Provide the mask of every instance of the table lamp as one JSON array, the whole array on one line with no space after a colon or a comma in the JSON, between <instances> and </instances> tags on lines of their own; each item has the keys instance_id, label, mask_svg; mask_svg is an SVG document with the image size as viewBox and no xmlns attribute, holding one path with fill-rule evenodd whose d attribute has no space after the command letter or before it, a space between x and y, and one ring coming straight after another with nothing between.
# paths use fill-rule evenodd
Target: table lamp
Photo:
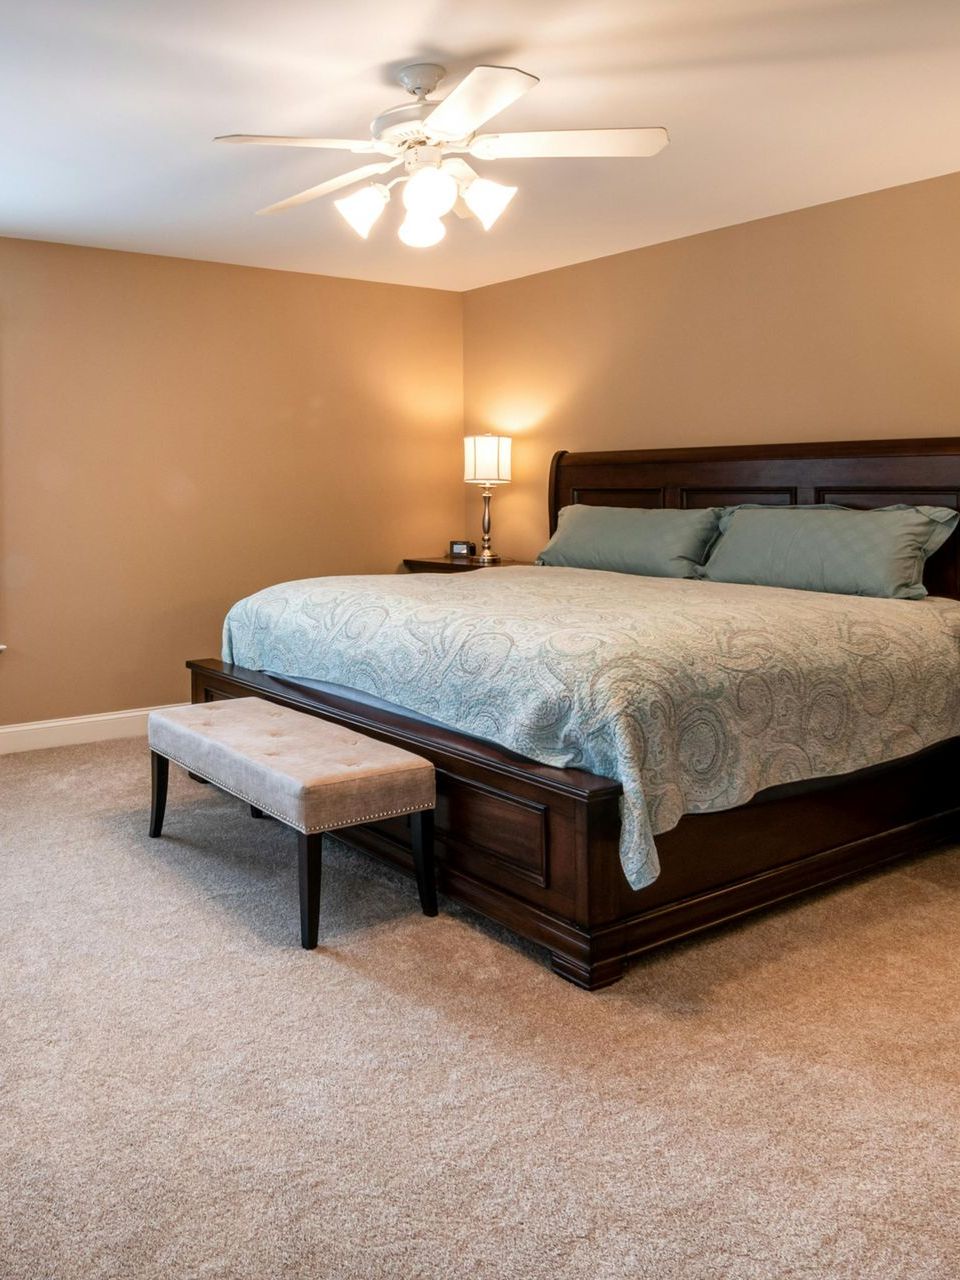
<instances>
[{"instance_id":1,"label":"table lamp","mask_svg":"<svg viewBox=\"0 0 960 1280\"><path fill-rule=\"evenodd\" d=\"M490 506L493 487L509 482L511 478L511 437L488 434L464 437L464 482L483 486L482 550L479 559L482 564L491 564L500 562L500 556L491 550L491 529Z\"/></svg>"}]
</instances>

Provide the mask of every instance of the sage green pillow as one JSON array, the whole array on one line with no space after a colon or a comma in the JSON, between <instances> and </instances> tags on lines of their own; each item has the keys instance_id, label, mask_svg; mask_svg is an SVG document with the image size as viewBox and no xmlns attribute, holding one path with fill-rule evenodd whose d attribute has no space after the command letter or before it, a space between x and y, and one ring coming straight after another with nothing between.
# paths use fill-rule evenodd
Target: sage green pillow
<instances>
[{"instance_id":1,"label":"sage green pillow","mask_svg":"<svg viewBox=\"0 0 960 1280\"><path fill-rule=\"evenodd\" d=\"M958 512L940 507L903 505L863 511L827 504L794 507L742 506L724 509L720 521L720 536L699 576L711 581L743 583L843 594L918 600L928 594L922 583L925 560L944 543L958 524Z\"/></svg>"},{"instance_id":2,"label":"sage green pillow","mask_svg":"<svg viewBox=\"0 0 960 1280\"><path fill-rule=\"evenodd\" d=\"M537 560L538 564L594 569L649 576L693 578L717 535L721 508L708 508L688 510L621 508L577 504L560 509L557 530Z\"/></svg>"}]
</instances>

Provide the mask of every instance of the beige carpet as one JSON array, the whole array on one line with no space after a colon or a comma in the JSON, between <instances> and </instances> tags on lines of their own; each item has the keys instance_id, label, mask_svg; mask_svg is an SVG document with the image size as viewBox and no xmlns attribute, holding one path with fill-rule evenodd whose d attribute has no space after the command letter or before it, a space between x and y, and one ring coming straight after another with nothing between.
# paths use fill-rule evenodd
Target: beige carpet
<instances>
[{"instance_id":1,"label":"beige carpet","mask_svg":"<svg viewBox=\"0 0 960 1280\"><path fill-rule=\"evenodd\" d=\"M0 1275L18 1280L369 1278L515 1280L739 1280L960 1276L957 1209L960 1186L960 858L940 853L648 958L610 991L588 996L551 975L540 955L450 904L436 921L419 915L412 883L364 856L329 843L318 953L299 950L293 838L276 824L250 820L243 806L173 771L166 839L146 839L147 758L141 741L0 757L0 983L2 987L2 1113L0 1117Z\"/></svg>"}]
</instances>

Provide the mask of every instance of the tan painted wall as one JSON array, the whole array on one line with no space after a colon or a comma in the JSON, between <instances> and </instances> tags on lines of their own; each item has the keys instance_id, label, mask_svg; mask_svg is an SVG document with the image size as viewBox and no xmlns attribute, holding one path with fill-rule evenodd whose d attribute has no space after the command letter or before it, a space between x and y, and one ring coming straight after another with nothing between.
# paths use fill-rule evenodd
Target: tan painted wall
<instances>
[{"instance_id":1,"label":"tan painted wall","mask_svg":"<svg viewBox=\"0 0 960 1280\"><path fill-rule=\"evenodd\" d=\"M231 602L271 582L326 573L394 571L404 554L430 553L461 527L461 300L456 294L21 241L0 240L0 643L0 724L180 701L188 691L183 659L218 653L221 620Z\"/></svg>"},{"instance_id":2,"label":"tan painted wall","mask_svg":"<svg viewBox=\"0 0 960 1280\"><path fill-rule=\"evenodd\" d=\"M440 553L448 538L478 527L479 494L460 485L462 412L471 428L515 435L515 483L495 495L494 536L503 553L531 557L546 540L545 477L553 450L960 433L960 175L952 175L476 290L466 295L0 239L0 642L0 724L177 701L187 693L182 659L217 652L222 615L234 600L273 581L329 573L394 571L403 555Z\"/></svg>"},{"instance_id":3,"label":"tan painted wall","mask_svg":"<svg viewBox=\"0 0 960 1280\"><path fill-rule=\"evenodd\" d=\"M465 420L472 431L501 431L514 435L514 483L494 496L494 540L505 555L532 556L546 539L546 475L555 449L595 449L960 434L960 173L491 286L464 295ZM471 493L466 510L475 530L480 498Z\"/></svg>"}]
</instances>

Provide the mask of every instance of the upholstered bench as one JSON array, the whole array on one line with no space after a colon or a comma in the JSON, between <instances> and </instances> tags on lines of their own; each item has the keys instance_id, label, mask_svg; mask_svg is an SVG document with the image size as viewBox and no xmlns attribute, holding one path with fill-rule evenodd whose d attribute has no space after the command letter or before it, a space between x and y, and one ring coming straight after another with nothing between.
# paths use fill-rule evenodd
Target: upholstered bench
<instances>
[{"instance_id":1,"label":"upholstered bench","mask_svg":"<svg viewBox=\"0 0 960 1280\"><path fill-rule=\"evenodd\" d=\"M322 833L410 813L415 872L422 910L426 915L437 915L433 847L434 769L431 763L407 751L321 719L255 698L241 698L150 712L148 729L152 766L151 838L162 835L170 760L175 761L193 775L247 802L254 817L269 815L299 832L299 886L302 947L313 948L318 942Z\"/></svg>"}]
</instances>

